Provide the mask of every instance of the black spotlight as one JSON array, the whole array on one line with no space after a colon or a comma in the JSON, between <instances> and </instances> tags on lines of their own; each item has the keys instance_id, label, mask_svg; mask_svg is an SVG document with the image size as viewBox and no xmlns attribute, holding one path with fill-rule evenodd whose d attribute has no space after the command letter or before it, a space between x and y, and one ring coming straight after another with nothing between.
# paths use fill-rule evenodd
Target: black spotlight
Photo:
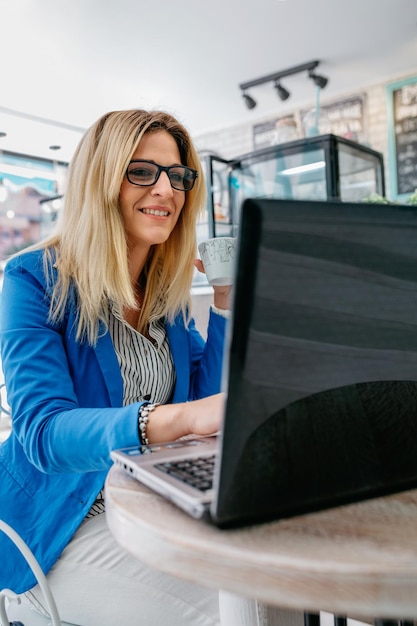
<instances>
[{"instance_id":1,"label":"black spotlight","mask_svg":"<svg viewBox=\"0 0 417 626\"><path fill-rule=\"evenodd\" d=\"M279 82L275 82L275 87L279 96L279 98L283 101L287 100L289 98L290 94L290 92L282 86Z\"/></svg>"},{"instance_id":2,"label":"black spotlight","mask_svg":"<svg viewBox=\"0 0 417 626\"><path fill-rule=\"evenodd\" d=\"M323 88L327 85L328 81L328 79L321 75L316 74L312 71L309 71L309 76L318 87Z\"/></svg>"},{"instance_id":3,"label":"black spotlight","mask_svg":"<svg viewBox=\"0 0 417 626\"><path fill-rule=\"evenodd\" d=\"M257 102L248 94L247 93L243 93L242 95L246 105L248 109L253 109L257 106Z\"/></svg>"}]
</instances>

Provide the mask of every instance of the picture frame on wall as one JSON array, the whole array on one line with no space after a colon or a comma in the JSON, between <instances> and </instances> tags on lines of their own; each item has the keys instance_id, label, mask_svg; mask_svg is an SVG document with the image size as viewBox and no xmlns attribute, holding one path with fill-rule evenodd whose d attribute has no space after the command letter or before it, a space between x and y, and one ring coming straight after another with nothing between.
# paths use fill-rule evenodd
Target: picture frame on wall
<instances>
[{"instance_id":1,"label":"picture frame on wall","mask_svg":"<svg viewBox=\"0 0 417 626\"><path fill-rule=\"evenodd\" d=\"M301 121L303 136L307 137L319 134L333 134L340 137L363 144L367 144L366 119L365 111L366 105L366 94L357 94L350 97L320 106L318 112L313 108L301 110ZM313 127L317 124L317 128Z\"/></svg>"},{"instance_id":2,"label":"picture frame on wall","mask_svg":"<svg viewBox=\"0 0 417 626\"><path fill-rule=\"evenodd\" d=\"M294 114L290 114L279 117L256 124L253 127L253 150L263 149L268 147L285 143L298 139L301 137L296 118Z\"/></svg>"},{"instance_id":3,"label":"picture frame on wall","mask_svg":"<svg viewBox=\"0 0 417 626\"><path fill-rule=\"evenodd\" d=\"M390 196L392 200L403 202L417 190L417 75L397 82L388 84L386 88L387 97L388 135L388 165L391 184Z\"/></svg>"}]
</instances>

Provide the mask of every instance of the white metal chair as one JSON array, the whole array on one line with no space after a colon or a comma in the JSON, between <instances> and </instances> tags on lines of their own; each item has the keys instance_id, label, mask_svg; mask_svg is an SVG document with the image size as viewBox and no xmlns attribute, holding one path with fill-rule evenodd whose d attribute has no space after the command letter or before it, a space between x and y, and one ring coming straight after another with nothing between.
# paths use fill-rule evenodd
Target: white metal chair
<instances>
[{"instance_id":1,"label":"white metal chair","mask_svg":"<svg viewBox=\"0 0 417 626\"><path fill-rule=\"evenodd\" d=\"M0 530L4 532L13 542L19 550L31 568L37 580L43 594L51 617L49 618L43 616L22 602L21 598L16 593L9 589L0 590L0 626L8 626L13 623L16 626L77 626L60 620L55 601L46 578L36 558L27 545L15 530L4 521L0 520Z\"/></svg>"},{"instance_id":2,"label":"white metal chair","mask_svg":"<svg viewBox=\"0 0 417 626\"><path fill-rule=\"evenodd\" d=\"M4 382L0 384L0 443L7 438L10 432L11 428L11 415L10 408L8 405L7 400L6 387ZM0 371L0 378L1 376L1 369Z\"/></svg>"}]
</instances>

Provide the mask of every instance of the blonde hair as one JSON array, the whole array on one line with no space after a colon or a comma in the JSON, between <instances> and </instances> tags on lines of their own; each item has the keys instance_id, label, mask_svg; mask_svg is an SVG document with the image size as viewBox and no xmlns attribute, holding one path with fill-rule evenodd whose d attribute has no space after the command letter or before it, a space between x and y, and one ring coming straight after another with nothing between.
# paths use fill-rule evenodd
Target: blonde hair
<instances>
[{"instance_id":1,"label":"blonde hair","mask_svg":"<svg viewBox=\"0 0 417 626\"><path fill-rule=\"evenodd\" d=\"M100 321L107 327L109 305L113 303L120 312L125 308L137 308L134 291L128 269L128 252L126 236L119 205L119 192L129 162L145 133L165 130L174 138L178 146L182 164L198 170L198 176L193 189L185 193L185 203L175 228L166 242L152 246L145 268L146 282L146 296L142 307L138 330L143 333L151 320L166 317L170 323L178 313L182 312L185 324L189 321L191 303L190 294L196 251L196 224L199 213L204 208L206 195L203 170L195 148L187 130L173 117L166 112L138 110L113 111L103 116L85 133L76 150L69 167L64 206L53 234L47 239L31 248L45 248L44 263L46 272L51 280L52 265L57 268L58 278L53 287L50 311L50 321L57 322L63 318L68 300L74 288L78 311L77 340L86 340L94 346L98 337Z\"/></svg>"}]
</instances>

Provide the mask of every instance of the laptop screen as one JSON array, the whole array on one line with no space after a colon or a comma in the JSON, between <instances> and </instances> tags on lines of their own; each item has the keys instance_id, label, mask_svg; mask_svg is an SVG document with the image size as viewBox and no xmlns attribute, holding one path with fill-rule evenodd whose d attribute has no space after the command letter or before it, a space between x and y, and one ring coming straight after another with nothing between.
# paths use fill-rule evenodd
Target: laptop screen
<instances>
[{"instance_id":1,"label":"laptop screen","mask_svg":"<svg viewBox=\"0 0 417 626\"><path fill-rule=\"evenodd\" d=\"M228 397L221 446L221 464L216 486L217 496L213 512L218 524L225 524L288 516L417 486L417 211L411 207L307 201L249 199L242 205L228 372Z\"/></svg>"}]
</instances>

